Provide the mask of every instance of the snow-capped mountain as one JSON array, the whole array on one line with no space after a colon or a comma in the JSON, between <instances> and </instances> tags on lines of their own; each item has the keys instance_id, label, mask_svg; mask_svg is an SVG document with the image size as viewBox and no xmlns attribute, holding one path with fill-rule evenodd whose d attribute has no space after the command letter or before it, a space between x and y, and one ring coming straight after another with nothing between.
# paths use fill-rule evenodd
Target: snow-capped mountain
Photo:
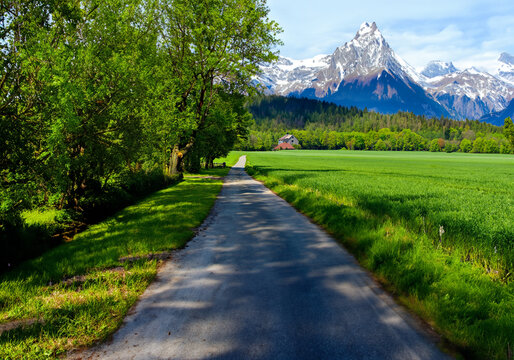
<instances>
[{"instance_id":1,"label":"snow-capped mountain","mask_svg":"<svg viewBox=\"0 0 514 360\"><path fill-rule=\"evenodd\" d=\"M262 72L258 79L259 82L267 88L272 93L279 95L287 95L292 92L308 87L318 71L328 66L330 57L326 55L320 55L311 59L299 60L295 60L283 57L280 57L278 61L271 64L266 64L261 67Z\"/></svg>"},{"instance_id":2,"label":"snow-capped mountain","mask_svg":"<svg viewBox=\"0 0 514 360\"><path fill-rule=\"evenodd\" d=\"M500 56L498 60L498 65L497 76L502 80L508 83L514 87L514 56L504 52Z\"/></svg>"},{"instance_id":3,"label":"snow-capped mountain","mask_svg":"<svg viewBox=\"0 0 514 360\"><path fill-rule=\"evenodd\" d=\"M461 71L457 71L441 76L434 77L428 80L425 84L425 88L439 103L445 107L452 117L460 119L466 118L471 119L478 119L487 114L494 112L500 111L506 107L514 96L514 87L495 77L486 72L483 72L475 68L471 68Z\"/></svg>"},{"instance_id":4,"label":"snow-capped mountain","mask_svg":"<svg viewBox=\"0 0 514 360\"><path fill-rule=\"evenodd\" d=\"M445 62L436 60L428 63L426 67L422 70L420 74L430 79L436 77L445 75L459 71L455 67L452 62Z\"/></svg>"},{"instance_id":5,"label":"snow-capped mountain","mask_svg":"<svg viewBox=\"0 0 514 360\"><path fill-rule=\"evenodd\" d=\"M367 23L362 24L354 39L335 50L328 60L328 66L320 70L317 75L312 84L315 89L318 96L336 92L339 86L343 80L349 81L361 77L367 77L371 75L379 76L383 69L395 75L405 82L409 82L419 80L419 76L414 69L394 53L384 38L374 22L371 25Z\"/></svg>"},{"instance_id":6,"label":"snow-capped mountain","mask_svg":"<svg viewBox=\"0 0 514 360\"><path fill-rule=\"evenodd\" d=\"M431 61L420 74L396 54L386 41L375 23L363 23L354 38L338 48L330 55L321 55L305 60L295 60L281 57L278 62L261 66L262 73L256 80L267 88L267 92L273 94L320 99L347 106L355 106L385 113L393 113L399 111L410 111L416 114L431 116L451 116L458 119L477 119L486 114L504 109L514 96L514 57L505 53L500 56L498 73L496 77L473 68L460 71L450 62Z\"/></svg>"},{"instance_id":7,"label":"snow-capped mountain","mask_svg":"<svg viewBox=\"0 0 514 360\"><path fill-rule=\"evenodd\" d=\"M282 58L275 64L268 64L262 67L262 74L257 80L275 94L287 96L296 96L321 99L341 105L361 107L387 113L406 111L433 116L448 115L447 111L440 105L419 85L423 80L417 72L395 53L383 37L376 24L363 23L353 39L335 50L333 54L300 61Z\"/></svg>"}]
</instances>

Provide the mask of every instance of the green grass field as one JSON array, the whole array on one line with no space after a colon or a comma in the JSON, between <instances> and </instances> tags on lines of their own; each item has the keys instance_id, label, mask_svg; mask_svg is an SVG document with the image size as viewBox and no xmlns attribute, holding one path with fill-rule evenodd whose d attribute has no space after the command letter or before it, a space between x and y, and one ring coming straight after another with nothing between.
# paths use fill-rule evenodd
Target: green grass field
<instances>
[{"instance_id":1,"label":"green grass field","mask_svg":"<svg viewBox=\"0 0 514 360\"><path fill-rule=\"evenodd\" d=\"M0 359L45 359L59 357L70 349L87 346L105 338L119 327L127 311L156 276L159 257L150 255L160 254L183 247L193 235L193 229L200 225L209 212L221 188L222 182L218 177L226 175L229 169L203 170L201 175L210 175L215 177L207 178L186 176L184 181L154 194L79 234L70 242L57 247L37 258L26 262L0 278ZM28 214L27 218L34 222L51 222L56 215L50 211L46 214ZM237 161L238 156L233 154L224 160L229 166Z\"/></svg>"},{"instance_id":2,"label":"green grass field","mask_svg":"<svg viewBox=\"0 0 514 360\"><path fill-rule=\"evenodd\" d=\"M357 257L362 264L374 272L403 302L433 325L466 356L478 358L506 358L509 347L514 349L514 284L512 277L514 254L514 157L510 155L488 155L452 153L327 151L278 151L248 153L249 173L261 180L269 187L340 239Z\"/></svg>"}]
</instances>

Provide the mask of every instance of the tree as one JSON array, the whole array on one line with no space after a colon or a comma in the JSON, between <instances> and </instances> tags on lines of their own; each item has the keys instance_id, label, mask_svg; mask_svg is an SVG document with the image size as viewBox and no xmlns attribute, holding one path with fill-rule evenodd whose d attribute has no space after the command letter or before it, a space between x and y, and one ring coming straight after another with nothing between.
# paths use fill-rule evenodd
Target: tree
<instances>
[{"instance_id":1,"label":"tree","mask_svg":"<svg viewBox=\"0 0 514 360\"><path fill-rule=\"evenodd\" d=\"M485 148L485 141L483 137L477 137L473 143L473 147L471 152L476 153L483 153Z\"/></svg>"},{"instance_id":2,"label":"tree","mask_svg":"<svg viewBox=\"0 0 514 360\"><path fill-rule=\"evenodd\" d=\"M459 147L461 152L469 153L472 149L472 141L466 138L462 140Z\"/></svg>"},{"instance_id":3,"label":"tree","mask_svg":"<svg viewBox=\"0 0 514 360\"><path fill-rule=\"evenodd\" d=\"M147 96L145 76L148 72L145 61L156 51L156 34L152 26L151 4L143 0L109 0L100 2L85 0L80 3L77 23L63 34L64 40L47 50L50 60L47 66L52 81L44 93L45 99L49 105L46 110L48 122L48 135L45 145L46 150L44 159L49 180L54 183L54 192L62 194L59 206L79 208L80 199L88 191L99 191L110 178L137 160L141 150L142 142L140 137L145 116L144 109Z\"/></svg>"},{"instance_id":4,"label":"tree","mask_svg":"<svg viewBox=\"0 0 514 360\"><path fill-rule=\"evenodd\" d=\"M437 152L441 151L441 148L440 148L438 139L434 139L430 141L429 151L433 152Z\"/></svg>"},{"instance_id":5,"label":"tree","mask_svg":"<svg viewBox=\"0 0 514 360\"><path fill-rule=\"evenodd\" d=\"M494 139L487 139L484 141L484 145L483 152L488 153L499 153L500 151L500 149L496 140Z\"/></svg>"},{"instance_id":6,"label":"tree","mask_svg":"<svg viewBox=\"0 0 514 360\"><path fill-rule=\"evenodd\" d=\"M440 137L437 141L438 145L440 149L441 152L445 146L445 140L441 138Z\"/></svg>"},{"instance_id":7,"label":"tree","mask_svg":"<svg viewBox=\"0 0 514 360\"><path fill-rule=\"evenodd\" d=\"M163 89L167 92L160 94L169 111L160 114L169 119L162 122L168 126L166 130L171 134L166 144L169 157L167 165L167 174L177 174L181 172L181 163L183 158L194 145L198 137L205 130L208 114L220 89L230 94L244 94L252 91L251 79L259 70L257 64L274 60L276 56L271 49L280 42L276 37L280 30L275 22L268 19L268 9L264 0L204 0L200 1L176 0L161 2L161 47L163 56L164 84Z\"/></svg>"},{"instance_id":8,"label":"tree","mask_svg":"<svg viewBox=\"0 0 514 360\"><path fill-rule=\"evenodd\" d=\"M41 96L47 83L46 70L47 59L44 49L59 42L62 36L63 26L55 26L56 22L61 25L73 23L74 16L72 7L66 2L47 0L5 0L0 3L0 60L2 64L0 72L0 230L4 221L10 221L16 217L20 210L31 205L32 199L39 195L42 182L41 175L43 168L39 159L43 155L42 146L46 131L44 117L44 112L46 105Z\"/></svg>"},{"instance_id":9,"label":"tree","mask_svg":"<svg viewBox=\"0 0 514 360\"><path fill-rule=\"evenodd\" d=\"M505 136L510 143L513 148L514 148L514 125L512 119L509 117L508 116L505 120L504 125L504 129L503 131Z\"/></svg>"},{"instance_id":10,"label":"tree","mask_svg":"<svg viewBox=\"0 0 514 360\"><path fill-rule=\"evenodd\" d=\"M374 150L380 151L384 151L387 150L387 146L386 145L381 138L376 143L374 147Z\"/></svg>"},{"instance_id":11,"label":"tree","mask_svg":"<svg viewBox=\"0 0 514 360\"><path fill-rule=\"evenodd\" d=\"M232 95L221 92L212 106L210 113L206 120L205 130L200 133L193 148L198 157L197 162L201 158L205 159L206 167L213 167L213 162L215 158L227 156L237 141L246 139L248 135L248 128L252 119L251 115L244 106L246 100L244 96L240 95Z\"/></svg>"}]
</instances>

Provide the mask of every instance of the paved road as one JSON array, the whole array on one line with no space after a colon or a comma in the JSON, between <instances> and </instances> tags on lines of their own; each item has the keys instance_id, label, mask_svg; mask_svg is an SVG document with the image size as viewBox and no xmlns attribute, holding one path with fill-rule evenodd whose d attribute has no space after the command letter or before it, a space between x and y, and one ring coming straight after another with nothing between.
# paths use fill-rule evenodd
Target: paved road
<instances>
[{"instance_id":1,"label":"paved road","mask_svg":"<svg viewBox=\"0 0 514 360\"><path fill-rule=\"evenodd\" d=\"M442 359L446 358L425 335L421 334L407 317L373 282L348 254L328 235L259 183L251 179L243 170L245 160L243 156L230 173L212 213L197 236L165 266L111 341L89 352L80 354L83 359L364 359Z\"/></svg>"}]
</instances>

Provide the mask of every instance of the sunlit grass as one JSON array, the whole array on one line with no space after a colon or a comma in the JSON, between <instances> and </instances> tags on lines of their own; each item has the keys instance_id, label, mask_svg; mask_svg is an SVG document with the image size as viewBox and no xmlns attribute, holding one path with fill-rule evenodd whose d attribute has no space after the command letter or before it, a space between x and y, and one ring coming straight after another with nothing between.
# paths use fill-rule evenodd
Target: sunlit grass
<instances>
[{"instance_id":1,"label":"sunlit grass","mask_svg":"<svg viewBox=\"0 0 514 360\"><path fill-rule=\"evenodd\" d=\"M57 247L35 259L24 263L9 273L4 274L0 280L0 329L22 319L26 324L0 334L0 359L26 358L35 359L56 357L70 349L89 345L108 336L120 325L125 314L155 276L158 262L147 259L146 255L171 251L183 247L192 236L194 228L200 225L209 212L221 187L222 180L215 178L190 178L176 185L160 191L129 207L78 235L70 242ZM29 218L39 221L51 221L51 214L32 214ZM136 261L128 262L119 261L125 257L135 257ZM229 169L221 169L220 175L225 175Z\"/></svg>"},{"instance_id":2,"label":"sunlit grass","mask_svg":"<svg viewBox=\"0 0 514 360\"><path fill-rule=\"evenodd\" d=\"M514 282L509 280L513 257L514 205L514 157L498 155L375 152L327 151L294 151L275 153L247 153L250 164L248 171L285 199L336 236L368 269L372 270L399 299L435 327L467 356L479 359L506 359L508 350L513 347L514 321ZM446 229L441 239L438 232L441 225Z\"/></svg>"},{"instance_id":3,"label":"sunlit grass","mask_svg":"<svg viewBox=\"0 0 514 360\"><path fill-rule=\"evenodd\" d=\"M25 224L30 226L37 225L41 226L42 225L47 225L52 224L64 215L64 212L61 210L53 209L39 209L29 210L22 212L21 216Z\"/></svg>"},{"instance_id":4,"label":"sunlit grass","mask_svg":"<svg viewBox=\"0 0 514 360\"><path fill-rule=\"evenodd\" d=\"M284 183L296 185L300 188L311 189L334 200L351 204L376 216L386 216L405 223L413 230L423 230L434 242L439 240L439 227L444 227L443 246L461 249L465 254L485 267L509 271L514 268L514 179L514 159L511 155L453 154L442 153L322 151L299 151L275 153L251 153L249 159L260 174L267 175Z\"/></svg>"}]
</instances>

